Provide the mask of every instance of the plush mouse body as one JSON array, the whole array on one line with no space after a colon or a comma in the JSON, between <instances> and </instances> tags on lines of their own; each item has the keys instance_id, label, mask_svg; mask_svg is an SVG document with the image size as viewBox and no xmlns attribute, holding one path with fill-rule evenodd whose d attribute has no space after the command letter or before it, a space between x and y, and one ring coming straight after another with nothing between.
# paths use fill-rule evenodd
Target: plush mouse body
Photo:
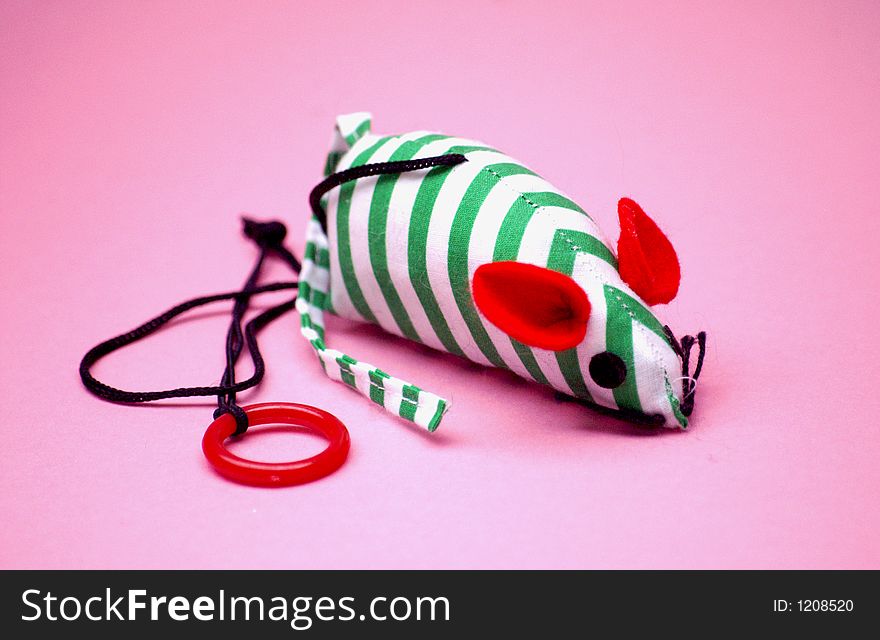
<instances>
[{"instance_id":1,"label":"plush mouse body","mask_svg":"<svg viewBox=\"0 0 880 640\"><path fill-rule=\"evenodd\" d=\"M467 161L418 171L359 178L330 190L325 199L326 233L315 218L310 222L298 304L304 336L311 341L327 374L353 387L387 409L433 431L450 404L438 396L330 348L324 342L323 311L380 325L387 331L485 365L502 368L628 418L683 428L688 425L686 395L694 393L686 371L682 373L682 348L647 307L670 300L677 292L680 273L675 253L665 236L632 200L620 202L621 233L617 255L589 214L554 186L509 156L476 141L422 131L393 136L371 134L369 114L340 116L325 174L374 163L461 154Z\"/></svg>"}]
</instances>

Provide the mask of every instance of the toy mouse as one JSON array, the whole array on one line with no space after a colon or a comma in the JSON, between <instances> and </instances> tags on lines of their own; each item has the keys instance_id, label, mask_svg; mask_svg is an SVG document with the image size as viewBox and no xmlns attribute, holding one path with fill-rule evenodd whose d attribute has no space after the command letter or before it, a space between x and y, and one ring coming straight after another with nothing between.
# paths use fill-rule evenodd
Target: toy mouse
<instances>
[{"instance_id":1,"label":"toy mouse","mask_svg":"<svg viewBox=\"0 0 880 640\"><path fill-rule=\"evenodd\" d=\"M311 342L327 375L352 387L392 413L435 431L450 402L325 345L323 313L374 323L395 334L488 366L501 367L632 422L686 429L705 349L705 332L677 340L648 307L673 300L679 288L680 266L670 241L637 203L625 197L619 201L620 236L616 254L592 218L559 190L514 159L480 142L422 131L390 136L373 135L369 113L339 116L325 170L326 179L312 193L313 218L309 221L298 304L303 336ZM688 372L692 345L700 345L694 374Z\"/></svg>"}]
</instances>

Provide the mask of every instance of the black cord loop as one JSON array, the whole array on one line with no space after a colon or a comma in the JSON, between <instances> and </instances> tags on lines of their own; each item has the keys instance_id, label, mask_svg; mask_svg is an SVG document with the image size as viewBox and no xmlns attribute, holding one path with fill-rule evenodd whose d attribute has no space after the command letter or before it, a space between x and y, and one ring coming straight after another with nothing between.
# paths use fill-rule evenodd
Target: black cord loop
<instances>
[{"instance_id":1,"label":"black cord loop","mask_svg":"<svg viewBox=\"0 0 880 640\"><path fill-rule=\"evenodd\" d=\"M286 235L286 228L279 222L262 223L244 218L244 233L261 248L255 265L243 287L240 291L197 297L177 305L129 332L100 343L87 352L80 363L79 372L84 386L93 394L108 401L123 403L140 403L172 398L217 395L218 407L214 414L215 418L230 412L236 420L235 436L243 434L248 429L248 421L244 410L236 404L236 394L259 384L265 375L265 363L258 345L257 334L270 323L295 307L295 298L270 308L249 321L243 331L241 324L252 297L264 293L298 288L298 282L281 282L258 286L257 283L266 257L273 253L287 262L295 272L299 272L300 264L282 243ZM156 391L128 391L115 388L96 379L90 369L103 357L152 334L174 318L194 308L215 302L230 299L234 301L226 343L226 366L219 384L212 386L185 387ZM252 376L242 381L235 380L235 365L245 345L255 366Z\"/></svg>"},{"instance_id":2,"label":"black cord loop","mask_svg":"<svg viewBox=\"0 0 880 640\"><path fill-rule=\"evenodd\" d=\"M298 281L257 285L266 258L271 254L284 260L297 275L302 265L283 243L287 234L286 225L277 221L261 222L243 218L243 233L259 247L260 253L241 291L198 297L179 304L133 330L100 343L87 352L80 363L79 372L84 386L93 394L108 401L123 403L140 403L172 398L216 395L218 406L214 413L214 419L228 413L235 417L236 429L232 435L242 435L248 428L247 414L236 402L236 394L259 384L265 375L265 363L258 345L257 334L266 326L295 307L296 297L269 309L254 318L242 329L242 320L248 309L252 297L261 293L298 288ZM229 299L234 300L225 348L226 365L218 385L179 388L156 391L128 391L115 388L95 379L90 370L104 356L150 335L182 313L205 304ZM336 186L362 177L419 170L436 166L453 166L467 160L462 154L447 154L423 159L367 164L330 175L313 189L309 198L312 211L326 232L326 213L321 205L322 196ZM235 365L246 346L255 367L252 376L240 382L236 382Z\"/></svg>"},{"instance_id":3,"label":"black cord loop","mask_svg":"<svg viewBox=\"0 0 880 640\"><path fill-rule=\"evenodd\" d=\"M184 387L161 391L126 391L115 388L99 381L92 376L90 370L101 359L109 354L150 335L174 318L194 308L218 301L234 299L245 294L244 290L195 298L178 305L131 331L108 340L97 345L87 352L80 364L80 375L86 388L95 395L111 402L130 403L140 403L172 398L216 395L245 390L258 384L264 363L256 343L256 334L266 323L257 324L259 316L251 321L245 328L245 338L252 356L255 360L255 373L251 378L234 384L210 386ZM257 287L250 291L248 295L257 295L263 293L297 288L297 282L282 282ZM287 308L293 301L281 305Z\"/></svg>"},{"instance_id":4,"label":"black cord loop","mask_svg":"<svg viewBox=\"0 0 880 640\"><path fill-rule=\"evenodd\" d=\"M468 160L463 154L446 154L422 159L394 161L368 164L355 167L329 175L310 192L309 201L312 212L319 222L323 230L327 232L326 219L326 212L321 204L321 198L328 192L341 184L361 178L378 175L415 171L437 166L454 166Z\"/></svg>"}]
</instances>

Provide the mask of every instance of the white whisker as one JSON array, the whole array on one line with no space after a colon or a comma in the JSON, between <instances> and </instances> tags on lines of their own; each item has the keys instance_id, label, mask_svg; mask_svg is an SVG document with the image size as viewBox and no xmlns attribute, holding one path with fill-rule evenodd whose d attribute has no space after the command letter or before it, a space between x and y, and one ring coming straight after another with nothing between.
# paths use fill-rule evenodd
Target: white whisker
<instances>
[{"instance_id":1,"label":"white whisker","mask_svg":"<svg viewBox=\"0 0 880 640\"><path fill-rule=\"evenodd\" d=\"M671 384L672 383L685 380L689 380L691 384L690 386L690 390L684 395L683 399L694 394L696 389L697 383L697 379L691 376L680 376L670 380Z\"/></svg>"}]
</instances>

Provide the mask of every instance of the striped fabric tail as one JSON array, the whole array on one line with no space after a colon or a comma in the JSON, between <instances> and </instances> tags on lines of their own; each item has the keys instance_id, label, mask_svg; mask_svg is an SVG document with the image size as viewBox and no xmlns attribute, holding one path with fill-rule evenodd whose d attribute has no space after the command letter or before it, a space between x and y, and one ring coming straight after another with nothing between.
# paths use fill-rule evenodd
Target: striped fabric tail
<instances>
[{"instance_id":1,"label":"striped fabric tail","mask_svg":"<svg viewBox=\"0 0 880 640\"><path fill-rule=\"evenodd\" d=\"M390 412L427 429L431 432L436 430L450 403L436 395L388 374L372 365L357 360L337 350L328 348L325 343L323 312L329 308L329 254L327 237L316 219L312 218L307 227L305 253L300 276L299 291L296 307L301 319L301 333L311 344L325 373L332 379L343 383L367 397Z\"/></svg>"}]
</instances>

